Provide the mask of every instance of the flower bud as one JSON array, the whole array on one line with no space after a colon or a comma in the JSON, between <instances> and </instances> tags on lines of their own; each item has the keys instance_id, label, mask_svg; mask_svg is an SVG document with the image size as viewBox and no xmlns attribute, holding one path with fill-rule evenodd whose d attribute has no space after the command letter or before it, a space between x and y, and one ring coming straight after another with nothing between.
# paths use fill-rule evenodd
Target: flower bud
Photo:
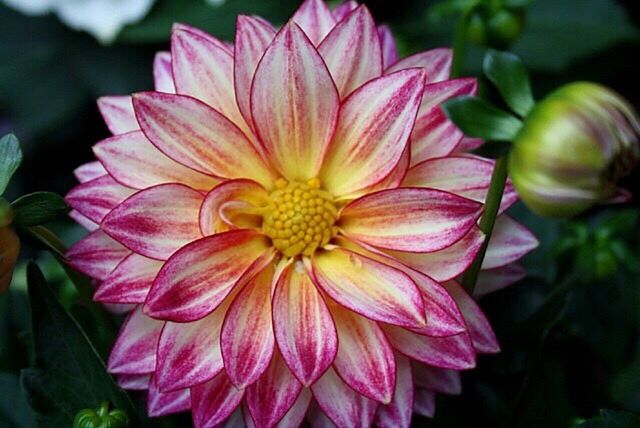
<instances>
[{"instance_id":1,"label":"flower bud","mask_svg":"<svg viewBox=\"0 0 640 428\"><path fill-rule=\"evenodd\" d=\"M20 248L20 242L14 230L10 225L13 219L13 215L10 204L0 197L0 294L4 292L8 288L11 281L14 268L16 264Z\"/></svg>"},{"instance_id":2,"label":"flower bud","mask_svg":"<svg viewBox=\"0 0 640 428\"><path fill-rule=\"evenodd\" d=\"M500 49L505 49L519 38L524 28L525 20L524 8L509 8L505 7L495 8L488 7L481 3L473 10L468 19L467 30L467 36L471 42L476 45L484 47L488 46Z\"/></svg>"},{"instance_id":3,"label":"flower bud","mask_svg":"<svg viewBox=\"0 0 640 428\"><path fill-rule=\"evenodd\" d=\"M602 86L587 82L578 82L566 85L556 90L535 106L528 116L514 142L509 161L511 178L523 202L533 211L541 216L566 217L578 214L598 203L625 200L625 194L616 187L620 178L630 173L640 157L639 135L640 125L637 115L633 109L621 96Z\"/></svg>"},{"instance_id":4,"label":"flower bud","mask_svg":"<svg viewBox=\"0 0 640 428\"><path fill-rule=\"evenodd\" d=\"M73 428L124 428L128 426L128 419L126 413L121 410L117 409L109 411L109 403L105 400L98 409L84 409L79 411L74 419Z\"/></svg>"}]
</instances>

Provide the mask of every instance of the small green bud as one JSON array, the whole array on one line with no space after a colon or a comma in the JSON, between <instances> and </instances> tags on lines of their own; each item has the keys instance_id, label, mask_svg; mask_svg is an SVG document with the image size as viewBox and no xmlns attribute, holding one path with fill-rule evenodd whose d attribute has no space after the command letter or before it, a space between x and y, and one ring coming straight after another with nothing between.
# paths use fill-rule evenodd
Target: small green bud
<instances>
[{"instance_id":1,"label":"small green bud","mask_svg":"<svg viewBox=\"0 0 640 428\"><path fill-rule=\"evenodd\" d=\"M509 158L510 175L522 201L533 211L541 216L566 217L576 215L599 203L625 200L625 193L618 190L617 181L631 171L640 158L640 123L634 110L621 96L602 86L586 82L579 82L566 85L556 90L535 106L526 119L514 142Z\"/></svg>"},{"instance_id":2,"label":"small green bud","mask_svg":"<svg viewBox=\"0 0 640 428\"><path fill-rule=\"evenodd\" d=\"M487 23L487 27L488 43L492 46L498 48L506 48L519 38L524 28L524 14L519 11L514 11L507 9L502 9L490 17Z\"/></svg>"},{"instance_id":3,"label":"small green bud","mask_svg":"<svg viewBox=\"0 0 640 428\"><path fill-rule=\"evenodd\" d=\"M467 36L469 40L473 43L478 46L486 46L487 42L487 32L486 27L483 16L477 11L470 15L468 24L467 25Z\"/></svg>"},{"instance_id":4,"label":"small green bud","mask_svg":"<svg viewBox=\"0 0 640 428\"><path fill-rule=\"evenodd\" d=\"M124 428L128 427L128 419L126 413L121 410L117 409L109 411L109 403L105 400L98 409L84 409L79 411L74 419L73 428Z\"/></svg>"}]
</instances>

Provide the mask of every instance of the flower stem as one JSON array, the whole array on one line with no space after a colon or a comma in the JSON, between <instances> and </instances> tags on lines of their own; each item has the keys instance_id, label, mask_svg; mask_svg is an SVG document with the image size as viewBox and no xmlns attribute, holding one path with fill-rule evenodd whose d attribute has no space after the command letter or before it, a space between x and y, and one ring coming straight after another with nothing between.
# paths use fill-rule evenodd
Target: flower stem
<instances>
[{"instance_id":1,"label":"flower stem","mask_svg":"<svg viewBox=\"0 0 640 428\"><path fill-rule=\"evenodd\" d=\"M486 235L485 240L469 269L462 276L461 283L470 295L473 293L492 233L498 213L507 178L507 159L505 155L497 159L493 170L487 196L485 202L485 209L479 223L479 228Z\"/></svg>"},{"instance_id":2,"label":"flower stem","mask_svg":"<svg viewBox=\"0 0 640 428\"><path fill-rule=\"evenodd\" d=\"M463 70L467 35L467 28L469 20L470 9L466 9L461 12L454 34L453 49L453 58L451 70L451 77L459 77Z\"/></svg>"}]
</instances>

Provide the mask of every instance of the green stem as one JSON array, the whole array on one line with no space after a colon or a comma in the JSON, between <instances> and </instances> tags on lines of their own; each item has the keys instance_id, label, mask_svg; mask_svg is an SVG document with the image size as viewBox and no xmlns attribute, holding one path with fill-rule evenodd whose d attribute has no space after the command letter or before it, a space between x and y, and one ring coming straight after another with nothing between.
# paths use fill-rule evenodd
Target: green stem
<instances>
[{"instance_id":1,"label":"green stem","mask_svg":"<svg viewBox=\"0 0 640 428\"><path fill-rule=\"evenodd\" d=\"M493 170L487 196L485 202L485 209L479 223L480 230L486 235L485 240L469 269L463 274L461 283L470 295L473 293L477 280L493 230L498 213L507 178L507 159L505 155L497 159Z\"/></svg>"},{"instance_id":2,"label":"green stem","mask_svg":"<svg viewBox=\"0 0 640 428\"><path fill-rule=\"evenodd\" d=\"M464 59L466 47L467 31L470 13L473 8L469 7L461 12L454 34L453 49L453 58L451 72L451 77L460 77L464 67Z\"/></svg>"}]
</instances>

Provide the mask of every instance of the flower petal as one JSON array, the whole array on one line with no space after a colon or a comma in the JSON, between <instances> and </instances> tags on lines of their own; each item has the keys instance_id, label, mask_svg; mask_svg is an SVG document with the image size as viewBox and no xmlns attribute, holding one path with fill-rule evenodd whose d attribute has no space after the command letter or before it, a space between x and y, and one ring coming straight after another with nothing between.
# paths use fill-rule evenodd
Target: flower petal
<instances>
[{"instance_id":1,"label":"flower petal","mask_svg":"<svg viewBox=\"0 0 640 428\"><path fill-rule=\"evenodd\" d=\"M158 417L186 411L191 408L191 398L190 390L186 389L170 392L161 392L157 386L154 377L151 380L148 396L147 409L148 416L153 417Z\"/></svg>"},{"instance_id":2,"label":"flower petal","mask_svg":"<svg viewBox=\"0 0 640 428\"><path fill-rule=\"evenodd\" d=\"M384 403L390 403L394 390L396 367L393 351L380 327L376 323L350 311L334 305L331 309L338 333L338 352L333 366L343 381L357 392L371 399Z\"/></svg>"},{"instance_id":3,"label":"flower petal","mask_svg":"<svg viewBox=\"0 0 640 428\"><path fill-rule=\"evenodd\" d=\"M403 182L403 186L425 187L447 191L463 197L484 203L494 166L494 160L464 155L462 156L451 156L435 159L429 159L419 163L408 170ZM517 201L518 196L510 180L507 180L500 208L501 213Z\"/></svg>"},{"instance_id":4,"label":"flower petal","mask_svg":"<svg viewBox=\"0 0 640 428\"><path fill-rule=\"evenodd\" d=\"M131 96L105 96L98 99L98 107L104 120L112 134L117 135L140 129L134 113Z\"/></svg>"},{"instance_id":5,"label":"flower petal","mask_svg":"<svg viewBox=\"0 0 640 428\"><path fill-rule=\"evenodd\" d=\"M326 63L342 99L366 82L382 74L382 55L380 41L373 17L365 6L360 6L335 26L318 47L318 51Z\"/></svg>"},{"instance_id":6,"label":"flower petal","mask_svg":"<svg viewBox=\"0 0 640 428\"><path fill-rule=\"evenodd\" d=\"M261 18L252 16L241 15L237 18L235 42L234 67L234 82L238 106L243 116L248 123L253 126L251 114L250 99L251 86L255 72L259 62L267 48L274 38L276 31L270 23Z\"/></svg>"},{"instance_id":7,"label":"flower petal","mask_svg":"<svg viewBox=\"0 0 640 428\"><path fill-rule=\"evenodd\" d=\"M93 161L84 164L78 167L74 170L74 174L80 183L84 183L86 182L102 176L107 175L107 172L99 161Z\"/></svg>"},{"instance_id":8,"label":"flower petal","mask_svg":"<svg viewBox=\"0 0 640 428\"><path fill-rule=\"evenodd\" d=\"M171 37L171 51L173 74L177 93L191 96L200 100L223 115L241 129L246 130L247 126L238 108L235 97L233 74L233 56L223 45L216 43L211 36L188 30L182 27L174 27Z\"/></svg>"},{"instance_id":9,"label":"flower petal","mask_svg":"<svg viewBox=\"0 0 640 428\"><path fill-rule=\"evenodd\" d=\"M440 393L452 395L457 395L461 393L462 388L460 376L459 372L455 370L439 368L420 363L414 361L412 364L412 371L415 384L420 387Z\"/></svg>"},{"instance_id":10,"label":"flower petal","mask_svg":"<svg viewBox=\"0 0 640 428\"><path fill-rule=\"evenodd\" d=\"M123 260L118 265L105 279L100 285L93 297L95 301L110 303L144 303L148 292L155 277L162 266L162 262L147 258L138 254L132 253Z\"/></svg>"},{"instance_id":11,"label":"flower petal","mask_svg":"<svg viewBox=\"0 0 640 428\"><path fill-rule=\"evenodd\" d=\"M388 265L348 250L337 248L330 251L318 251L313 258L313 273L316 283L330 296L340 304L371 319L397 325L418 327L426 325L424 306L421 294L416 285L408 275Z\"/></svg>"},{"instance_id":12,"label":"flower petal","mask_svg":"<svg viewBox=\"0 0 640 428\"><path fill-rule=\"evenodd\" d=\"M150 316L180 322L185 322L200 319L214 310L231 291L245 273L253 269L261 268L273 258L273 252L268 251L268 242L259 232L248 230L236 230L218 234L203 238L183 247L169 258L157 276L148 295L145 309Z\"/></svg>"},{"instance_id":13,"label":"flower petal","mask_svg":"<svg viewBox=\"0 0 640 428\"><path fill-rule=\"evenodd\" d=\"M515 263L513 263L503 267L480 272L474 293L474 297L480 297L499 290L515 283L526 277L527 273L523 267Z\"/></svg>"},{"instance_id":14,"label":"flower petal","mask_svg":"<svg viewBox=\"0 0 640 428\"><path fill-rule=\"evenodd\" d=\"M258 380L247 388L246 400L252 422L258 427L263 427L270 428L276 425L281 420L294 404L302 389L302 385L291 372L279 352L275 351L268 368Z\"/></svg>"},{"instance_id":15,"label":"flower petal","mask_svg":"<svg viewBox=\"0 0 640 428\"><path fill-rule=\"evenodd\" d=\"M142 311L142 306L138 306L128 317L121 328L108 360L107 367L111 373L126 374L140 374L154 372L156 365L156 349L161 331L165 323L161 321L153 319L145 315Z\"/></svg>"},{"instance_id":16,"label":"flower petal","mask_svg":"<svg viewBox=\"0 0 640 428\"><path fill-rule=\"evenodd\" d=\"M322 410L332 421L339 428L369 427L373 420L377 406L376 402L367 398L348 387L337 375L331 367L311 388L314 396Z\"/></svg>"},{"instance_id":17,"label":"flower petal","mask_svg":"<svg viewBox=\"0 0 640 428\"><path fill-rule=\"evenodd\" d=\"M75 269L87 275L100 280L105 279L121 261L131 253L129 250L107 235L101 230L96 230L74 244L66 253L66 257L69 261L69 265Z\"/></svg>"},{"instance_id":18,"label":"flower petal","mask_svg":"<svg viewBox=\"0 0 640 428\"><path fill-rule=\"evenodd\" d=\"M271 283L274 272L271 265L250 280L235 298L225 317L221 335L221 344L225 370L233 383L239 388L243 388L256 381L267 368L271 359L274 347L274 339L271 314Z\"/></svg>"},{"instance_id":19,"label":"flower petal","mask_svg":"<svg viewBox=\"0 0 640 428\"><path fill-rule=\"evenodd\" d=\"M96 223L100 223L109 212L115 207L134 193L135 190L123 186L108 175L104 175L82 183L74 188L66 195L65 200L70 206Z\"/></svg>"},{"instance_id":20,"label":"flower petal","mask_svg":"<svg viewBox=\"0 0 640 428\"><path fill-rule=\"evenodd\" d=\"M465 318L471 340L474 348L477 353L495 353L500 352L498 341L489 322L482 311L476 303L459 284L454 281L450 281L444 284L444 285L449 292L454 298Z\"/></svg>"},{"instance_id":21,"label":"flower petal","mask_svg":"<svg viewBox=\"0 0 640 428\"><path fill-rule=\"evenodd\" d=\"M452 98L463 95L475 95L477 91L477 80L470 78L449 80L443 82L429 84L425 86L421 104L411 136L412 154L412 165L427 159L447 156L456 149L463 137L463 133L448 118L440 107L442 103Z\"/></svg>"},{"instance_id":22,"label":"flower petal","mask_svg":"<svg viewBox=\"0 0 640 428\"><path fill-rule=\"evenodd\" d=\"M334 131L339 109L339 100L337 91L329 73L321 57L302 31L295 23L289 22L277 35L265 53L257 68L251 91L251 110L256 130L269 157L281 173L289 180L305 181L316 176L322 163L327 148Z\"/></svg>"},{"instance_id":23,"label":"flower petal","mask_svg":"<svg viewBox=\"0 0 640 428\"><path fill-rule=\"evenodd\" d=\"M321 180L325 188L337 196L347 195L384 179L392 170L401 158L413 126L423 89L424 72L417 70L408 70L374 79L365 84L352 93L342 104L336 130L333 141L322 169Z\"/></svg>"},{"instance_id":24,"label":"flower petal","mask_svg":"<svg viewBox=\"0 0 640 428\"><path fill-rule=\"evenodd\" d=\"M537 247L539 243L535 236L525 227L509 217L505 215L501 215L496 220L495 224L483 262L482 269L492 269L504 266L516 261Z\"/></svg>"},{"instance_id":25,"label":"flower petal","mask_svg":"<svg viewBox=\"0 0 640 428\"><path fill-rule=\"evenodd\" d=\"M355 9L359 6L357 1L352 0L348 0L341 3L332 10L332 14L337 23L343 20L347 16Z\"/></svg>"},{"instance_id":26,"label":"flower petal","mask_svg":"<svg viewBox=\"0 0 640 428\"><path fill-rule=\"evenodd\" d=\"M394 37L390 28L386 25L379 25L378 28L378 32L381 43L383 60L383 67L386 69L391 65L397 62L399 58L395 41Z\"/></svg>"},{"instance_id":27,"label":"flower petal","mask_svg":"<svg viewBox=\"0 0 640 428\"><path fill-rule=\"evenodd\" d=\"M186 186L178 184L162 184L138 192L113 209L104 219L102 223L103 230L112 237L130 249L142 255L159 260L165 260L178 249L201 236L198 224L199 209L203 199L200 193Z\"/></svg>"},{"instance_id":28,"label":"flower petal","mask_svg":"<svg viewBox=\"0 0 640 428\"><path fill-rule=\"evenodd\" d=\"M413 252L427 252L440 250L453 244L464 236L476 223L481 214L483 206L477 202L442 191L422 188L399 188L382 191L362 197L351 202L342 209L339 225L348 237L375 246L388 249Z\"/></svg>"},{"instance_id":29,"label":"flower petal","mask_svg":"<svg viewBox=\"0 0 640 428\"><path fill-rule=\"evenodd\" d=\"M273 321L275 336L280 350L287 364L295 376L306 386L312 384L330 366L334 359L337 351L337 335L334 323L330 313L323 299L300 262L294 262L286 267L279 277L274 291L273 302Z\"/></svg>"},{"instance_id":30,"label":"flower petal","mask_svg":"<svg viewBox=\"0 0 640 428\"><path fill-rule=\"evenodd\" d=\"M306 34L314 45L318 45L336 24L336 22L331 12L323 0L305 0L295 13L292 18Z\"/></svg>"},{"instance_id":31,"label":"flower petal","mask_svg":"<svg viewBox=\"0 0 640 428\"><path fill-rule=\"evenodd\" d=\"M171 60L171 56L170 52L158 52L155 56L153 66L154 85L156 92L175 93L175 86L173 78L173 74Z\"/></svg>"},{"instance_id":32,"label":"flower petal","mask_svg":"<svg viewBox=\"0 0 640 428\"><path fill-rule=\"evenodd\" d=\"M484 241L485 235L476 227L472 227L464 237L452 245L441 250L427 253L413 253L387 250L386 252L396 259L408 266L425 274L439 282L447 281L456 277L461 274L471 265Z\"/></svg>"},{"instance_id":33,"label":"flower petal","mask_svg":"<svg viewBox=\"0 0 640 428\"><path fill-rule=\"evenodd\" d=\"M438 48L412 55L402 59L391 66L386 70L386 74L400 70L411 68L424 68L426 71L426 83L437 83L449 79L453 56L452 50L448 48Z\"/></svg>"},{"instance_id":34,"label":"flower petal","mask_svg":"<svg viewBox=\"0 0 640 428\"><path fill-rule=\"evenodd\" d=\"M244 390L239 389L234 386L224 371L222 371L214 378L208 382L196 386L191 389L191 396L194 428L214 427L221 423L234 412L239 405L244 395Z\"/></svg>"},{"instance_id":35,"label":"flower petal","mask_svg":"<svg viewBox=\"0 0 640 428\"><path fill-rule=\"evenodd\" d=\"M134 94L134 107L142 129L151 142L169 157L191 168L204 173L226 178L236 178L247 177L268 185L271 181L271 173L254 147L238 127L223 115L201 102L191 97L153 92Z\"/></svg>"},{"instance_id":36,"label":"flower petal","mask_svg":"<svg viewBox=\"0 0 640 428\"><path fill-rule=\"evenodd\" d=\"M312 395L310 390L306 388L303 388L297 398L293 405L277 425L278 428L283 428L298 427L302 425L308 410L311 401Z\"/></svg>"},{"instance_id":37,"label":"flower petal","mask_svg":"<svg viewBox=\"0 0 640 428\"><path fill-rule=\"evenodd\" d=\"M383 328L392 346L401 353L411 358L437 367L450 368L458 370L469 369L475 367L475 353L470 339L468 333L461 333L456 335L445 337L435 337L420 335L399 327L384 324Z\"/></svg>"},{"instance_id":38,"label":"flower petal","mask_svg":"<svg viewBox=\"0 0 640 428\"><path fill-rule=\"evenodd\" d=\"M436 396L434 392L426 389L416 389L414 393L414 399L413 410L415 413L425 417L431 418L434 416L436 403L435 400Z\"/></svg>"},{"instance_id":39,"label":"flower petal","mask_svg":"<svg viewBox=\"0 0 640 428\"><path fill-rule=\"evenodd\" d=\"M140 130L128 133L106 139L94 146L93 150L96 156L103 164L111 176L124 185L132 188L143 189L160 184L171 183L177 183L184 184L196 189L209 190L218 183L219 179L203 174L176 162L158 150L146 137Z\"/></svg>"},{"instance_id":40,"label":"flower petal","mask_svg":"<svg viewBox=\"0 0 640 428\"><path fill-rule=\"evenodd\" d=\"M71 219L72 219L90 232L92 232L98 229L99 225L91 220L87 217L76 210L71 210L68 214Z\"/></svg>"},{"instance_id":41,"label":"flower petal","mask_svg":"<svg viewBox=\"0 0 640 428\"><path fill-rule=\"evenodd\" d=\"M395 391L393 395L393 401L386 405L379 406L376 412L375 425L380 428L392 428L401 427L406 428L410 427L413 408L414 394L414 390L411 367L409 360L405 357L400 355L396 355L397 371L395 386Z\"/></svg>"},{"instance_id":42,"label":"flower petal","mask_svg":"<svg viewBox=\"0 0 640 428\"><path fill-rule=\"evenodd\" d=\"M124 389L131 390L148 390L150 386L151 374L123 374L117 376L117 382L120 387Z\"/></svg>"},{"instance_id":43,"label":"flower petal","mask_svg":"<svg viewBox=\"0 0 640 428\"><path fill-rule=\"evenodd\" d=\"M227 300L211 313L202 319L193 322L181 323L167 322L161 334L157 349L157 361L156 372L158 385L161 390L166 391L175 390L190 387L208 381L222 371L224 366L221 353L220 334L222 325L230 300Z\"/></svg>"}]
</instances>

